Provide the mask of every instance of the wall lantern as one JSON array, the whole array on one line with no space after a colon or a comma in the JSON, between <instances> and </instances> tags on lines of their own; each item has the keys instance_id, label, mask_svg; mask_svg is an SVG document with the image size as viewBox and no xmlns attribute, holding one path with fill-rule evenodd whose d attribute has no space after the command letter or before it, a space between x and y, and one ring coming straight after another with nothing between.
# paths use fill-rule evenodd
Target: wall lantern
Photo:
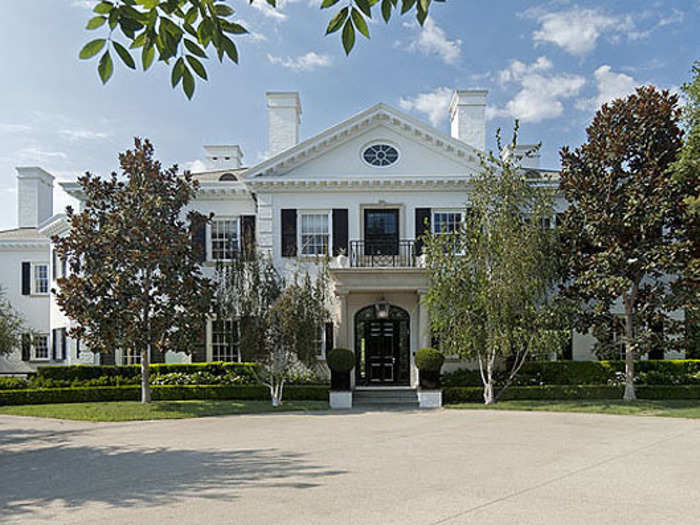
<instances>
[{"instance_id":1,"label":"wall lantern","mask_svg":"<svg viewBox=\"0 0 700 525\"><path fill-rule=\"evenodd\" d=\"M375 304L376 317L379 319L387 319L389 316L389 310L390 306L386 299L382 298L382 300Z\"/></svg>"}]
</instances>

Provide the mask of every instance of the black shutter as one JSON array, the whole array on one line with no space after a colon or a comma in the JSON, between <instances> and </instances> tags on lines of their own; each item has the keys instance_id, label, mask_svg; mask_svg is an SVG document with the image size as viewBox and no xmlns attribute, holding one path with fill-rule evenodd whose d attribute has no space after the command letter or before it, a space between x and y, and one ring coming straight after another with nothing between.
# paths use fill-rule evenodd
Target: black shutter
<instances>
[{"instance_id":1,"label":"black shutter","mask_svg":"<svg viewBox=\"0 0 700 525\"><path fill-rule=\"evenodd\" d=\"M77 340L76 338L76 359L78 359L80 358L81 350L81 341L79 337Z\"/></svg>"},{"instance_id":2,"label":"black shutter","mask_svg":"<svg viewBox=\"0 0 700 525\"><path fill-rule=\"evenodd\" d=\"M31 335L26 333L21 335L21 361L30 361L31 355Z\"/></svg>"},{"instance_id":3,"label":"black shutter","mask_svg":"<svg viewBox=\"0 0 700 525\"><path fill-rule=\"evenodd\" d=\"M55 250L56 249L52 250L52 279L55 280L58 276L57 259L57 255Z\"/></svg>"},{"instance_id":4,"label":"black shutter","mask_svg":"<svg viewBox=\"0 0 700 525\"><path fill-rule=\"evenodd\" d=\"M61 334L61 360L65 360L67 356L67 343L66 328L63 328L60 330Z\"/></svg>"},{"instance_id":5,"label":"black shutter","mask_svg":"<svg viewBox=\"0 0 700 525\"><path fill-rule=\"evenodd\" d=\"M61 262L61 277L63 277L65 278L67 274L67 265L68 267L67 259L62 259Z\"/></svg>"},{"instance_id":6,"label":"black shutter","mask_svg":"<svg viewBox=\"0 0 700 525\"><path fill-rule=\"evenodd\" d=\"M164 351L156 350L152 349L151 352L150 359L150 363L154 364L157 363L165 363L165 353Z\"/></svg>"},{"instance_id":7,"label":"black shutter","mask_svg":"<svg viewBox=\"0 0 700 525\"><path fill-rule=\"evenodd\" d=\"M337 256L342 253L349 256L348 249L348 209L332 209L333 247L333 256Z\"/></svg>"},{"instance_id":8,"label":"black shutter","mask_svg":"<svg viewBox=\"0 0 700 525\"><path fill-rule=\"evenodd\" d=\"M206 220L202 217L198 217L193 219L191 227L192 237L192 245L196 262L203 263L206 259Z\"/></svg>"},{"instance_id":9,"label":"black shutter","mask_svg":"<svg viewBox=\"0 0 700 525\"><path fill-rule=\"evenodd\" d=\"M100 353L100 364L103 365L115 365L115 355L114 350L110 352L104 352Z\"/></svg>"},{"instance_id":10,"label":"black shutter","mask_svg":"<svg viewBox=\"0 0 700 525\"><path fill-rule=\"evenodd\" d=\"M325 325L325 355L327 356L329 352L333 349L334 345L334 326L332 322L326 322Z\"/></svg>"},{"instance_id":11,"label":"black shutter","mask_svg":"<svg viewBox=\"0 0 700 525\"><path fill-rule=\"evenodd\" d=\"M241 250L244 260L251 260L253 259L256 247L255 222L255 215L245 215L240 217L241 223Z\"/></svg>"},{"instance_id":12,"label":"black shutter","mask_svg":"<svg viewBox=\"0 0 700 525\"><path fill-rule=\"evenodd\" d=\"M296 209L281 209L281 239L282 257L297 257L297 213Z\"/></svg>"},{"instance_id":13,"label":"black shutter","mask_svg":"<svg viewBox=\"0 0 700 525\"><path fill-rule=\"evenodd\" d=\"M423 250L423 243L422 236L430 232L431 209L429 208L415 208L415 251L417 255L421 255Z\"/></svg>"},{"instance_id":14,"label":"black shutter","mask_svg":"<svg viewBox=\"0 0 700 525\"><path fill-rule=\"evenodd\" d=\"M22 262L21 266L22 270L22 295L31 295L31 262Z\"/></svg>"},{"instance_id":15,"label":"black shutter","mask_svg":"<svg viewBox=\"0 0 700 525\"><path fill-rule=\"evenodd\" d=\"M53 329L52 332L52 346L51 359L56 361L58 356L57 352L58 338L59 330L57 329Z\"/></svg>"}]
</instances>

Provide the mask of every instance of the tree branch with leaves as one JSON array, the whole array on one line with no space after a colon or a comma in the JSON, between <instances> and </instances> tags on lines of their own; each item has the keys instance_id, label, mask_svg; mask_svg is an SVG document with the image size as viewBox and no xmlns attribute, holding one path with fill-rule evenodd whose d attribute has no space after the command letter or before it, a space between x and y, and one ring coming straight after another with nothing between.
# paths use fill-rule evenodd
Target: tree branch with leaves
<instances>
[{"instance_id":1,"label":"tree branch with leaves","mask_svg":"<svg viewBox=\"0 0 700 525\"><path fill-rule=\"evenodd\" d=\"M203 60L209 59L209 53L214 53L220 62L229 61L237 64L240 57L234 38L249 32L235 17L234 4L264 2L273 8L277 7L277 0L161 0L103 0L93 8L94 16L87 22L86 30L107 30L105 37L93 39L83 46L79 54L79 59L90 59L99 56L97 70L103 84L109 81L114 71L114 62L111 52L115 53L127 68L136 69L136 61L132 53L140 56L142 70L147 71L156 61L171 69L171 84L173 88L181 84L184 93L190 100L194 94L197 77L201 82L209 79ZM426 20L432 2L442 2L446 0L319 0L321 9L328 9L339 4L345 4L331 19L326 30L327 35L342 29L341 40L345 52L349 54L355 45L356 31L370 39L368 22L378 10L387 24L396 11L402 15L414 12L418 23L422 25Z\"/></svg>"}]
</instances>

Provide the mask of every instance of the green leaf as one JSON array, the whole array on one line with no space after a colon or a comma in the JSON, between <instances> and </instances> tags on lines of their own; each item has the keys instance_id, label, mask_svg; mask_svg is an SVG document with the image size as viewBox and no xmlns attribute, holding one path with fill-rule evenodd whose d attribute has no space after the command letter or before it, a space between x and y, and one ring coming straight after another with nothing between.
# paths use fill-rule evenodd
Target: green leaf
<instances>
[{"instance_id":1,"label":"green leaf","mask_svg":"<svg viewBox=\"0 0 700 525\"><path fill-rule=\"evenodd\" d=\"M355 40L355 31L351 19L348 19L343 29L342 36L342 42L347 56L354 46Z\"/></svg>"},{"instance_id":2,"label":"green leaf","mask_svg":"<svg viewBox=\"0 0 700 525\"><path fill-rule=\"evenodd\" d=\"M115 6L110 2L106 1L102 1L93 8L93 12L100 14L106 14L110 12L113 8Z\"/></svg>"},{"instance_id":3,"label":"green leaf","mask_svg":"<svg viewBox=\"0 0 700 525\"><path fill-rule=\"evenodd\" d=\"M370 4L368 0L355 0L355 3L360 10L369 18L371 18L371 8Z\"/></svg>"},{"instance_id":4,"label":"green leaf","mask_svg":"<svg viewBox=\"0 0 700 525\"><path fill-rule=\"evenodd\" d=\"M196 55L202 58L207 58L206 52L199 46L195 43L188 39L184 39L184 44L188 51L195 55Z\"/></svg>"},{"instance_id":5,"label":"green leaf","mask_svg":"<svg viewBox=\"0 0 700 525\"><path fill-rule=\"evenodd\" d=\"M330 21L327 28L326 34L329 34L338 31L342 26L349 14L349 10L346 6L338 12Z\"/></svg>"},{"instance_id":6,"label":"green leaf","mask_svg":"<svg viewBox=\"0 0 700 525\"><path fill-rule=\"evenodd\" d=\"M238 63L238 54L237 49L233 41L224 35L222 35L222 47L226 54L234 63Z\"/></svg>"},{"instance_id":7,"label":"green leaf","mask_svg":"<svg viewBox=\"0 0 700 525\"><path fill-rule=\"evenodd\" d=\"M171 74L171 84L174 89L182 78L186 69L184 61L182 57L178 58L178 59L173 67Z\"/></svg>"},{"instance_id":8,"label":"green leaf","mask_svg":"<svg viewBox=\"0 0 700 525\"><path fill-rule=\"evenodd\" d=\"M401 12L402 16L404 14L413 8L416 2L416 0L402 0L402 5Z\"/></svg>"},{"instance_id":9,"label":"green leaf","mask_svg":"<svg viewBox=\"0 0 700 525\"><path fill-rule=\"evenodd\" d=\"M141 47L146 44L147 35L146 31L145 31L140 34L134 38L130 46L128 46L132 49L135 49Z\"/></svg>"},{"instance_id":10,"label":"green leaf","mask_svg":"<svg viewBox=\"0 0 700 525\"><path fill-rule=\"evenodd\" d=\"M95 16L89 20L86 26L86 29L91 30L95 29L103 25L104 25L107 20L107 18L103 16Z\"/></svg>"},{"instance_id":11,"label":"green leaf","mask_svg":"<svg viewBox=\"0 0 700 525\"><path fill-rule=\"evenodd\" d=\"M98 66L98 72L101 80L104 85L109 80L112 75L113 71L113 62L110 54L107 49L100 59Z\"/></svg>"},{"instance_id":12,"label":"green leaf","mask_svg":"<svg viewBox=\"0 0 700 525\"><path fill-rule=\"evenodd\" d=\"M381 10L382 12L382 16L387 24L390 20L392 12L392 6L390 0L382 0Z\"/></svg>"},{"instance_id":13,"label":"green leaf","mask_svg":"<svg viewBox=\"0 0 700 525\"><path fill-rule=\"evenodd\" d=\"M207 81L207 74L205 69L201 62L198 59L191 55L186 56L187 61L190 65L196 74L201 78Z\"/></svg>"},{"instance_id":14,"label":"green leaf","mask_svg":"<svg viewBox=\"0 0 700 525\"><path fill-rule=\"evenodd\" d=\"M225 17L230 16L234 14L234 10L229 6L225 4L216 4L214 7L214 12L219 16Z\"/></svg>"},{"instance_id":15,"label":"green leaf","mask_svg":"<svg viewBox=\"0 0 700 525\"><path fill-rule=\"evenodd\" d=\"M357 30L367 38L370 38L369 31L368 27L361 13L354 7L351 12L352 19Z\"/></svg>"},{"instance_id":16,"label":"green leaf","mask_svg":"<svg viewBox=\"0 0 700 525\"><path fill-rule=\"evenodd\" d=\"M327 8L332 6L338 3L340 1L338 0L323 0L321 5L321 9Z\"/></svg>"},{"instance_id":17,"label":"green leaf","mask_svg":"<svg viewBox=\"0 0 700 525\"><path fill-rule=\"evenodd\" d=\"M88 59L94 56L101 51L104 46L106 42L106 39L96 39L87 43L81 50L79 54L79 59Z\"/></svg>"},{"instance_id":18,"label":"green leaf","mask_svg":"<svg viewBox=\"0 0 700 525\"><path fill-rule=\"evenodd\" d=\"M183 77L183 90L187 97L191 99L193 95L195 87L194 78L188 69L185 69Z\"/></svg>"},{"instance_id":19,"label":"green leaf","mask_svg":"<svg viewBox=\"0 0 700 525\"><path fill-rule=\"evenodd\" d=\"M144 71L148 70L153 62L155 55L155 48L153 43L150 44L143 47L142 52L142 66Z\"/></svg>"},{"instance_id":20,"label":"green leaf","mask_svg":"<svg viewBox=\"0 0 700 525\"><path fill-rule=\"evenodd\" d=\"M116 41L112 41L113 46L116 52L119 56L126 66L134 70L136 67L134 60L127 49L122 45Z\"/></svg>"}]
</instances>

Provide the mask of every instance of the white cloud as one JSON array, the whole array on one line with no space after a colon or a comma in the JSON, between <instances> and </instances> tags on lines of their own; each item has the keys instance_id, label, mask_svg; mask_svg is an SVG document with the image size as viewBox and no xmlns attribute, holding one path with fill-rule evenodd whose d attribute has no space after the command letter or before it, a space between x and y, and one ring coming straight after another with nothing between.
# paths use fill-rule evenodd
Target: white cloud
<instances>
[{"instance_id":1,"label":"white cloud","mask_svg":"<svg viewBox=\"0 0 700 525\"><path fill-rule=\"evenodd\" d=\"M591 98L581 99L576 102L576 107L581 110L586 111L596 111L604 104L617 98L624 97L632 93L640 83L630 76L623 73L617 73L611 70L610 65L603 65L595 70L594 75L597 90L597 94Z\"/></svg>"},{"instance_id":2,"label":"white cloud","mask_svg":"<svg viewBox=\"0 0 700 525\"><path fill-rule=\"evenodd\" d=\"M20 149L17 153L20 157L28 159L47 159L56 158L67 159L68 157L66 153L58 151L47 151L41 150L36 147L27 147Z\"/></svg>"},{"instance_id":3,"label":"white cloud","mask_svg":"<svg viewBox=\"0 0 700 525\"><path fill-rule=\"evenodd\" d=\"M83 140L103 140L109 137L111 135L109 133L105 132L94 131L86 129L63 129L59 131L59 134L69 139L74 141Z\"/></svg>"},{"instance_id":4,"label":"white cloud","mask_svg":"<svg viewBox=\"0 0 700 525\"><path fill-rule=\"evenodd\" d=\"M571 54L582 55L591 51L595 48L598 39L603 33L614 29L619 22L615 17L603 14L599 9L586 9L574 7L568 10L555 12L544 12L540 10L531 10L525 13L527 17L536 19L541 27L532 34L535 42L547 42L555 44Z\"/></svg>"},{"instance_id":5,"label":"white cloud","mask_svg":"<svg viewBox=\"0 0 700 525\"><path fill-rule=\"evenodd\" d=\"M670 14L661 18L657 25L660 27L673 24L682 23L685 17L685 13L673 7Z\"/></svg>"},{"instance_id":6,"label":"white cloud","mask_svg":"<svg viewBox=\"0 0 700 525\"><path fill-rule=\"evenodd\" d=\"M404 24L405 27L420 27L419 32L415 40L408 45L409 51L419 52L427 56L434 55L438 56L443 62L450 65L457 63L461 55L461 49L462 41L458 39L453 40L449 40L444 30L437 25L431 18L427 18L422 28L414 23Z\"/></svg>"},{"instance_id":7,"label":"white cloud","mask_svg":"<svg viewBox=\"0 0 700 525\"><path fill-rule=\"evenodd\" d=\"M33 128L31 126L24 124L8 123L4 123L0 122L0 132L15 133L22 133L32 131Z\"/></svg>"},{"instance_id":8,"label":"white cloud","mask_svg":"<svg viewBox=\"0 0 700 525\"><path fill-rule=\"evenodd\" d=\"M76 7L81 8L92 10L94 7L98 2L97 0L73 0L71 4L72 7Z\"/></svg>"},{"instance_id":9,"label":"white cloud","mask_svg":"<svg viewBox=\"0 0 700 525\"><path fill-rule=\"evenodd\" d=\"M259 11L265 17L278 21L285 21L289 16L283 11L287 5L301 2L302 0L277 0L275 8L271 6L264 0L255 0L250 6ZM307 0L307 5L318 8L318 0Z\"/></svg>"},{"instance_id":10,"label":"white cloud","mask_svg":"<svg viewBox=\"0 0 700 525\"><path fill-rule=\"evenodd\" d=\"M527 64L517 60L511 60L508 68L499 72L498 79L501 84L520 80L524 75L533 73L547 71L553 67L552 61L543 56L536 59L536 61L531 64Z\"/></svg>"},{"instance_id":11,"label":"white cloud","mask_svg":"<svg viewBox=\"0 0 700 525\"><path fill-rule=\"evenodd\" d=\"M269 62L273 64L277 64L297 72L308 71L312 71L321 67L329 67L332 63L332 58L328 55L322 54L318 54L312 51L304 55L295 58L289 57L285 58L281 57L277 57L270 54L267 55Z\"/></svg>"},{"instance_id":12,"label":"white cloud","mask_svg":"<svg viewBox=\"0 0 700 525\"><path fill-rule=\"evenodd\" d=\"M586 82L583 76L568 74L553 74L549 73L553 67L551 61L545 57L540 57L534 62L529 64L514 60L510 62L509 67L499 73L498 78L502 84L514 83L519 85L519 90L511 100L503 107L487 107L487 118L508 117L516 118L524 122L539 122L543 120L559 117L564 112L564 105L562 100L571 98L577 95Z\"/></svg>"},{"instance_id":13,"label":"white cloud","mask_svg":"<svg viewBox=\"0 0 700 525\"><path fill-rule=\"evenodd\" d=\"M423 93L411 98L402 97L399 101L399 106L406 111L414 111L425 114L432 125L437 127L448 115L449 111L449 106L453 93L452 89L445 87L439 87L431 92Z\"/></svg>"}]
</instances>

